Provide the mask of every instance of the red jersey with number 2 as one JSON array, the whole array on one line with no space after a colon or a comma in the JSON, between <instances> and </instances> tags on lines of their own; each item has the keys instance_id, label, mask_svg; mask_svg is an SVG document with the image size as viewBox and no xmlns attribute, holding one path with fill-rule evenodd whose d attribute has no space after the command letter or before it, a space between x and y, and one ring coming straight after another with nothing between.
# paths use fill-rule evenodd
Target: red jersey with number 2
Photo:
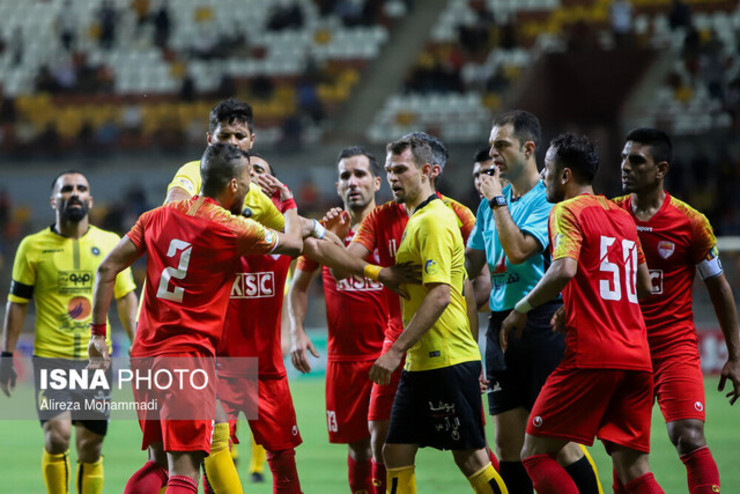
<instances>
[{"instance_id":1,"label":"red jersey with number 2","mask_svg":"<svg viewBox=\"0 0 740 494\"><path fill-rule=\"evenodd\" d=\"M697 340L692 311L692 290L697 264L712 256L716 241L712 228L705 216L678 199L666 194L665 200L658 211L648 221L641 221L635 218L632 209L632 196L625 196L615 199L616 203L630 213L635 221L650 272L652 285L652 295L640 303L648 330L648 337L652 355L671 353L696 352Z\"/></svg>"},{"instance_id":2,"label":"red jersey with number 2","mask_svg":"<svg viewBox=\"0 0 740 494\"><path fill-rule=\"evenodd\" d=\"M373 253L377 248L380 266L387 267L395 265L395 255L400 244L409 216L404 205L390 201L375 208L365 217L352 241L359 243ZM400 299L398 295L384 287L389 310L386 338L395 341L404 329L402 320ZM455 212L464 242L466 243L475 223L475 215L465 206L437 192L437 196L449 207Z\"/></svg>"},{"instance_id":3,"label":"red jersey with number 2","mask_svg":"<svg viewBox=\"0 0 740 494\"><path fill-rule=\"evenodd\" d=\"M223 330L228 298L239 263L239 256L270 253L277 244L277 233L253 221L233 215L210 198L196 197L189 200L175 202L144 213L127 235L142 254L147 253L147 274L144 300L132 350L132 358L192 352L213 356Z\"/></svg>"},{"instance_id":4,"label":"red jersey with number 2","mask_svg":"<svg viewBox=\"0 0 740 494\"><path fill-rule=\"evenodd\" d=\"M550 213L549 222L550 243L553 260L569 257L578 261L577 275L564 287L563 296L566 312L566 349L561 365L566 367L619 369L652 371L645 325L637 298L636 281L638 265L645 262L634 222L630 216L616 204L602 196L583 194L555 205Z\"/></svg>"}]
</instances>

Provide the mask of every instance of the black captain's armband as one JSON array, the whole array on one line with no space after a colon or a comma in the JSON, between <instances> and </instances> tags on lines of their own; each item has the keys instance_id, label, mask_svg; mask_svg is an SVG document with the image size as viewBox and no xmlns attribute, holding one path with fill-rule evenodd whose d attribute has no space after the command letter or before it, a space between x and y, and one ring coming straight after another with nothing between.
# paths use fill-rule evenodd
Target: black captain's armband
<instances>
[{"instance_id":1,"label":"black captain's armband","mask_svg":"<svg viewBox=\"0 0 740 494\"><path fill-rule=\"evenodd\" d=\"M33 294L34 286L21 283L15 280L11 280L9 293L15 296L26 299L31 299Z\"/></svg>"}]
</instances>

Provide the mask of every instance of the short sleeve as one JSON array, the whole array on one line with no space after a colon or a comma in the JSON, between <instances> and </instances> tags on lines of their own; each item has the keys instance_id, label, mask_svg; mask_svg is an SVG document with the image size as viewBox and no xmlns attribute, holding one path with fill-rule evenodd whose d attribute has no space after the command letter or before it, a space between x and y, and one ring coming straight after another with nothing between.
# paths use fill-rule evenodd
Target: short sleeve
<instances>
[{"instance_id":1,"label":"short sleeve","mask_svg":"<svg viewBox=\"0 0 740 494\"><path fill-rule=\"evenodd\" d=\"M181 188L187 191L191 196L199 194L201 186L200 171L199 162L196 161L187 163L180 167L167 188L167 192L169 195L170 190L175 187Z\"/></svg>"},{"instance_id":2,"label":"short sleeve","mask_svg":"<svg viewBox=\"0 0 740 494\"><path fill-rule=\"evenodd\" d=\"M11 287L8 297L9 301L17 303L26 303L31 299L36 281L36 263L37 259L36 252L29 237L25 237L22 241L18 248L14 261L13 267Z\"/></svg>"},{"instance_id":3,"label":"short sleeve","mask_svg":"<svg viewBox=\"0 0 740 494\"><path fill-rule=\"evenodd\" d=\"M252 185L248 193L245 198L245 206L250 208L253 212L251 219L267 227L277 231L283 231L285 226L285 221L284 217L269 197L261 191L259 187Z\"/></svg>"},{"instance_id":4,"label":"short sleeve","mask_svg":"<svg viewBox=\"0 0 740 494\"><path fill-rule=\"evenodd\" d=\"M477 213L473 227L467 240L467 247L473 249L485 251L485 245L483 235L483 230L485 226L484 213L482 208L489 208L487 201L482 200L478 208Z\"/></svg>"},{"instance_id":5,"label":"short sleeve","mask_svg":"<svg viewBox=\"0 0 740 494\"><path fill-rule=\"evenodd\" d=\"M452 208L458 219L458 224L464 243L466 243L470 237L476 222L476 217L469 208L459 203L452 201Z\"/></svg>"},{"instance_id":6,"label":"short sleeve","mask_svg":"<svg viewBox=\"0 0 740 494\"><path fill-rule=\"evenodd\" d=\"M241 217L233 217L233 221L232 228L237 237L237 254L242 255L269 254L274 250L278 243L278 232L266 227L255 221Z\"/></svg>"},{"instance_id":7,"label":"short sleeve","mask_svg":"<svg viewBox=\"0 0 740 494\"><path fill-rule=\"evenodd\" d=\"M543 251L547 248L549 243L548 230L548 220L553 205L546 200L546 194L541 194L537 202L534 206L531 211L526 217L525 221L519 225L520 230L534 237L539 243Z\"/></svg>"},{"instance_id":8,"label":"short sleeve","mask_svg":"<svg viewBox=\"0 0 740 494\"><path fill-rule=\"evenodd\" d=\"M352 240L352 242L357 242L371 252L375 250L376 243L377 241L376 232L378 217L378 208L375 208L363 219L355 235Z\"/></svg>"},{"instance_id":9,"label":"short sleeve","mask_svg":"<svg viewBox=\"0 0 740 494\"><path fill-rule=\"evenodd\" d=\"M439 283L451 284L451 269L450 262L452 258L451 254L454 240L454 232L450 231L450 227L444 222L438 221L430 215L423 217L423 222L416 231L422 237L418 239L419 255L422 265L422 284Z\"/></svg>"},{"instance_id":10,"label":"short sleeve","mask_svg":"<svg viewBox=\"0 0 740 494\"><path fill-rule=\"evenodd\" d=\"M695 212L691 219L692 241L691 258L694 265L698 264L703 261L716 257L716 254L714 254L717 241L711 225L706 217L699 212Z\"/></svg>"},{"instance_id":11,"label":"short sleeve","mask_svg":"<svg viewBox=\"0 0 740 494\"><path fill-rule=\"evenodd\" d=\"M583 236L576 217L570 209L563 203L558 203L552 209L549 219L549 223L550 235L552 243L552 260L568 257L578 260L582 246Z\"/></svg>"},{"instance_id":12,"label":"short sleeve","mask_svg":"<svg viewBox=\"0 0 740 494\"><path fill-rule=\"evenodd\" d=\"M134 244L140 252L144 251L146 249L144 236L145 232L145 224L148 220L150 216L160 209L158 207L157 209L147 212L140 216L136 223L126 235Z\"/></svg>"}]
</instances>

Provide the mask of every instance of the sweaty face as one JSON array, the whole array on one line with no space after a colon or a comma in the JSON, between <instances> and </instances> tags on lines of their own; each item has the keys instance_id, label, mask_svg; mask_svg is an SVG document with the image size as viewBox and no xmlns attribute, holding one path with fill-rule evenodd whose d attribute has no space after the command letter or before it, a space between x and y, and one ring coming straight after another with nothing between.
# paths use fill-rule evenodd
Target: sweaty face
<instances>
[{"instance_id":1,"label":"sweaty face","mask_svg":"<svg viewBox=\"0 0 740 494\"><path fill-rule=\"evenodd\" d=\"M338 165L338 180L336 184L338 193L347 209L363 209L373 200L375 192L380 188L380 178L373 176L370 170L370 164L367 156L360 155L350 157L341 159Z\"/></svg>"},{"instance_id":2,"label":"sweaty face","mask_svg":"<svg viewBox=\"0 0 740 494\"><path fill-rule=\"evenodd\" d=\"M495 166L499 167L501 176L510 180L514 180L522 173L526 160L524 143L520 143L517 137L514 136L514 128L512 124L508 124L501 126L494 126L491 131L489 138L489 143L491 147L489 153Z\"/></svg>"},{"instance_id":3,"label":"sweaty face","mask_svg":"<svg viewBox=\"0 0 740 494\"><path fill-rule=\"evenodd\" d=\"M559 179L562 171L557 169L556 154L556 148L550 147L546 154L545 161L545 165L540 175L546 187L546 196L549 203L556 203L565 199L565 190Z\"/></svg>"},{"instance_id":4,"label":"sweaty face","mask_svg":"<svg viewBox=\"0 0 740 494\"><path fill-rule=\"evenodd\" d=\"M473 168L473 174L474 186L480 197L482 198L483 196L480 189L480 175L490 169L494 169L494 164L493 160L488 160L480 162L475 162Z\"/></svg>"},{"instance_id":5,"label":"sweaty face","mask_svg":"<svg viewBox=\"0 0 740 494\"><path fill-rule=\"evenodd\" d=\"M89 192L89 184L86 178L80 174L67 174L60 177L56 183L51 197L53 206L59 213L61 219L74 222L79 222L84 219L87 215L91 206L92 198Z\"/></svg>"},{"instance_id":6,"label":"sweaty face","mask_svg":"<svg viewBox=\"0 0 740 494\"><path fill-rule=\"evenodd\" d=\"M416 167L412 153L409 148L399 155L388 153L386 160L385 169L387 173L387 179L393 193L394 199L399 204L405 203L416 198L420 192L422 171Z\"/></svg>"},{"instance_id":7,"label":"sweaty face","mask_svg":"<svg viewBox=\"0 0 740 494\"><path fill-rule=\"evenodd\" d=\"M658 171L658 167L653 158L650 147L633 141L627 141L621 153L621 173L622 189L624 193L629 193L638 192L651 189L659 185L659 181L657 175Z\"/></svg>"},{"instance_id":8,"label":"sweaty face","mask_svg":"<svg viewBox=\"0 0 740 494\"><path fill-rule=\"evenodd\" d=\"M250 131L247 123L236 122L232 123L221 122L215 129L213 133L208 133L208 141L209 145L217 143L230 144L234 145L245 151L249 151L253 147L254 136Z\"/></svg>"}]
</instances>

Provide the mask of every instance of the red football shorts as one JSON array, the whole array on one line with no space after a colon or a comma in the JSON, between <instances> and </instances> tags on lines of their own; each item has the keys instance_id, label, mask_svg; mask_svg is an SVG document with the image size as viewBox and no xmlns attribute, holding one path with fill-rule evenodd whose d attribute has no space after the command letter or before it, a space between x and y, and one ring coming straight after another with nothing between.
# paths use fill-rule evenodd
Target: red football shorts
<instances>
[{"instance_id":1,"label":"red football shorts","mask_svg":"<svg viewBox=\"0 0 740 494\"><path fill-rule=\"evenodd\" d=\"M202 451L209 453L215 415L216 385L205 387L194 392L190 390L183 391L174 386L168 389L150 389L146 386L133 386L134 400L140 402L156 399L160 405L158 410L146 412L146 419L140 414L139 424L143 433L142 449L146 449L152 443L162 442L165 451ZM213 357L208 357L182 354L132 359L132 368L151 369L195 368L209 371L209 381L215 382L214 362ZM182 419L183 415L190 418Z\"/></svg>"},{"instance_id":2,"label":"red football shorts","mask_svg":"<svg viewBox=\"0 0 740 494\"><path fill-rule=\"evenodd\" d=\"M687 354L662 358L658 357L653 358L654 378L654 393L666 422L688 419L694 419L705 421L705 393L700 358L698 354Z\"/></svg>"},{"instance_id":3,"label":"red football shorts","mask_svg":"<svg viewBox=\"0 0 740 494\"><path fill-rule=\"evenodd\" d=\"M391 410L400 379L402 370L405 363L405 354L399 366L392 374L390 384L384 385L372 384L369 412L367 417L369 421L381 421L390 420ZM386 353L393 344L394 340L385 339L383 345L382 354Z\"/></svg>"},{"instance_id":4,"label":"red football shorts","mask_svg":"<svg viewBox=\"0 0 740 494\"><path fill-rule=\"evenodd\" d=\"M652 372L615 369L591 369L563 368L559 366L549 376L538 397L530 414L526 431L529 435L559 438L591 446L595 436L604 442L609 442L643 452L649 453L651 417L653 398Z\"/></svg>"},{"instance_id":5,"label":"red football shorts","mask_svg":"<svg viewBox=\"0 0 740 494\"><path fill-rule=\"evenodd\" d=\"M351 443L361 440L370 436L368 425L368 415L372 383L369 378L369 371L375 360L343 362L328 362L326 373L326 402L327 424L330 443Z\"/></svg>"},{"instance_id":6,"label":"red football shorts","mask_svg":"<svg viewBox=\"0 0 740 494\"><path fill-rule=\"evenodd\" d=\"M254 420L248 420L255 442L261 445L268 451L279 451L294 448L300 444L302 440L297 424L295 411L286 376L275 378L259 378L258 385L258 418ZM250 380L242 378L219 378L219 398L227 414L231 417L238 415L239 411L249 410L253 403L252 398L243 390Z\"/></svg>"}]
</instances>

